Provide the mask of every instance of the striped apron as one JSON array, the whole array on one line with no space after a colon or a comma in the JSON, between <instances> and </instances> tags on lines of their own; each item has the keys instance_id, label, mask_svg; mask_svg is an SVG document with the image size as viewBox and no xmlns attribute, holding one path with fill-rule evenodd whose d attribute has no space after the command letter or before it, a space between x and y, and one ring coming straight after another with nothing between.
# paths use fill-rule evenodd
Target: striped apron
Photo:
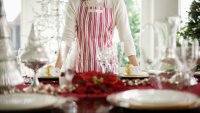
<instances>
[{"instance_id":1,"label":"striped apron","mask_svg":"<svg viewBox=\"0 0 200 113\"><path fill-rule=\"evenodd\" d=\"M80 7L78 8L77 23L77 32L78 36L77 41L77 51L75 57L75 66L74 68L76 72L80 72L97 71L99 72L106 71L116 72L117 62L117 58L112 48L113 43L112 42L112 37L113 13L111 8L106 8L105 1L104 2L104 6L99 7L87 6L85 0L80 0L82 1ZM105 68L106 66L108 67L109 65L109 69ZM102 58L105 57L107 58Z\"/></svg>"}]
</instances>

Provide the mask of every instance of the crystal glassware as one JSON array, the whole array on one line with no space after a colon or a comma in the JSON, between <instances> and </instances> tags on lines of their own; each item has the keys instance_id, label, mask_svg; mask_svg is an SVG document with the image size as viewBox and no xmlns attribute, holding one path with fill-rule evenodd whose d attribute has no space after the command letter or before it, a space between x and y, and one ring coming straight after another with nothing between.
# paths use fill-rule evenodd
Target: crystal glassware
<instances>
[{"instance_id":1,"label":"crystal glassware","mask_svg":"<svg viewBox=\"0 0 200 113\"><path fill-rule=\"evenodd\" d=\"M179 86L191 86L197 84L197 80L193 75L193 70L196 65L196 63L199 57L199 44L198 40L193 40L192 42L185 40L183 40L181 44L181 47L176 49L177 53L176 65L177 67L177 73L176 73L172 76L171 81L175 81L179 83ZM192 44L189 44L190 43ZM176 79L177 78L179 79Z\"/></svg>"},{"instance_id":2,"label":"crystal glassware","mask_svg":"<svg viewBox=\"0 0 200 113\"><path fill-rule=\"evenodd\" d=\"M34 73L34 76L33 81L30 87L31 88L37 87L39 85L39 81L37 76L36 74L38 69L40 68L49 62L49 59L47 54L45 50L45 47L43 43L41 43L40 38L35 36L34 25L32 25L31 31L29 37L28 44L26 45L29 45L25 47L25 50L24 48L20 57L22 63L23 63L28 67L32 69L33 69Z\"/></svg>"},{"instance_id":3,"label":"crystal glassware","mask_svg":"<svg viewBox=\"0 0 200 113\"><path fill-rule=\"evenodd\" d=\"M39 86L39 82L38 77L36 74L37 74L37 70L44 66L44 65L48 63L46 62L42 62L34 61L36 62L32 61L28 62L30 61L23 61L22 59L22 61L27 67L31 68L34 72L34 76L33 81L31 85L31 87L35 87Z\"/></svg>"},{"instance_id":4,"label":"crystal glassware","mask_svg":"<svg viewBox=\"0 0 200 113\"><path fill-rule=\"evenodd\" d=\"M97 59L97 63L98 61L101 66L102 70L103 73L107 72L118 73L116 72L117 70L118 63L117 54L117 47L114 43L112 46L108 47L97 48L97 54L96 52L97 57L96 55Z\"/></svg>"},{"instance_id":5,"label":"crystal glassware","mask_svg":"<svg viewBox=\"0 0 200 113\"><path fill-rule=\"evenodd\" d=\"M103 74L104 73L107 71L108 71L112 70L110 68L110 62L109 64L110 58L110 54L109 50L105 49L98 49L97 52L97 59L101 66Z\"/></svg>"},{"instance_id":6,"label":"crystal glassware","mask_svg":"<svg viewBox=\"0 0 200 113\"><path fill-rule=\"evenodd\" d=\"M142 68L148 72L151 78L155 80L157 86L160 90L162 87L160 77L159 77L161 65L162 65L161 60L161 59L163 56L164 36L163 38L163 36L160 28L158 27L157 27L156 23L154 24L149 24L143 27L142 32L141 31L142 35L140 40L141 44L141 57L142 59L141 64Z\"/></svg>"}]
</instances>

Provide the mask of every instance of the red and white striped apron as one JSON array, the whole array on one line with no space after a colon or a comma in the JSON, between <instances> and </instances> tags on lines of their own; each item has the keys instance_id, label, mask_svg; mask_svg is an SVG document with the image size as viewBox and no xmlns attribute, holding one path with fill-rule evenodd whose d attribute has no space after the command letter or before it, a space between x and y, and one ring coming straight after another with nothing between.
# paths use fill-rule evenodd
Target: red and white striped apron
<instances>
[{"instance_id":1,"label":"red and white striped apron","mask_svg":"<svg viewBox=\"0 0 200 113\"><path fill-rule=\"evenodd\" d=\"M85 0L80 0L82 1L80 6L78 10L77 21L77 31L78 37L77 44L77 51L75 59L75 71L78 72L98 71L102 71L103 65L102 67L102 62L99 62L98 56L100 52L100 51L105 50L112 47L112 37L113 13L112 8L106 8L105 5L105 0L104 3L104 8L103 6L99 7L87 6L83 6L84 2L86 4ZM108 71L116 72L116 68L117 64L116 62L117 57L112 54L110 55L112 55L109 59L109 64L111 64L111 69L113 69ZM108 52L113 53L113 50Z\"/></svg>"}]
</instances>

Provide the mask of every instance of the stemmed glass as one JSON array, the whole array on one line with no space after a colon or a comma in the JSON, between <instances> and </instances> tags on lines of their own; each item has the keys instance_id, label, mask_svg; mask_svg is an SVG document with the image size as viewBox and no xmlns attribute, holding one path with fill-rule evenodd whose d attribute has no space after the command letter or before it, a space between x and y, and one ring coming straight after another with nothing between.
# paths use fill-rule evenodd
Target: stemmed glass
<instances>
[{"instance_id":1,"label":"stemmed glass","mask_svg":"<svg viewBox=\"0 0 200 113\"><path fill-rule=\"evenodd\" d=\"M175 64L177 65L178 73L177 73L173 76L172 76L171 80L179 82L180 85L189 86L197 84L197 82L196 78L194 78L192 69L193 70L195 66L199 56L199 45L198 40L193 40L190 45L189 42L190 41L183 40L181 44L181 46L178 50L177 48L177 56L179 58L175 61L177 62L179 61L180 63ZM179 78L177 81L176 78L179 77Z\"/></svg>"},{"instance_id":2,"label":"stemmed glass","mask_svg":"<svg viewBox=\"0 0 200 113\"><path fill-rule=\"evenodd\" d=\"M97 60L100 64L102 69L102 72L105 73L107 71L111 71L111 66L110 62L111 56L111 51L110 53L111 49L110 51L111 48L106 48L108 49L104 48L97 48Z\"/></svg>"},{"instance_id":3,"label":"stemmed glass","mask_svg":"<svg viewBox=\"0 0 200 113\"><path fill-rule=\"evenodd\" d=\"M29 86L34 87L35 87L39 86L39 82L37 74L37 70L44 66L46 63L47 65L47 61L39 62L41 61L28 61L24 60L24 62L22 59L22 63L24 63L27 67L31 68L34 72L34 76L32 84Z\"/></svg>"},{"instance_id":4,"label":"stemmed glass","mask_svg":"<svg viewBox=\"0 0 200 113\"><path fill-rule=\"evenodd\" d=\"M117 73L118 62L117 53L117 44L112 44L108 46L106 45L99 47L96 48L96 54L97 62L101 65L101 69L103 70L101 70L103 73L108 72Z\"/></svg>"},{"instance_id":5,"label":"stemmed glass","mask_svg":"<svg viewBox=\"0 0 200 113\"><path fill-rule=\"evenodd\" d=\"M41 54L37 56L39 57L33 55L34 52L34 54L38 52L34 51L28 51L24 49L20 51L21 53L19 55L20 62L24 63L24 65L33 70L34 74L33 80L31 84L26 90L28 90L36 87L39 86L39 82L37 74L37 70L39 69L49 62L49 58L44 56L47 56L43 54L46 54L44 53L39 53Z\"/></svg>"},{"instance_id":6,"label":"stemmed glass","mask_svg":"<svg viewBox=\"0 0 200 113\"><path fill-rule=\"evenodd\" d=\"M156 25L157 24L149 24L145 26L144 27L141 32L142 34L140 41L141 41L141 52L142 64L141 64L145 70L147 70L151 77L155 78L156 85L157 85L159 89L162 88L160 78L158 75L159 75L161 66L161 60L163 53L165 43L163 35L164 36L160 30Z\"/></svg>"}]
</instances>

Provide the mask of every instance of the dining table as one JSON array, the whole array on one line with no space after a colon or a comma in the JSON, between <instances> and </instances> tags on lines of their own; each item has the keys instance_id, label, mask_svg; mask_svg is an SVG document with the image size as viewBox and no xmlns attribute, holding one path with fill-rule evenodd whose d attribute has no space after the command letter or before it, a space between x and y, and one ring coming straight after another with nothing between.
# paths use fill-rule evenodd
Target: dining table
<instances>
[{"instance_id":1,"label":"dining table","mask_svg":"<svg viewBox=\"0 0 200 113\"><path fill-rule=\"evenodd\" d=\"M200 106L194 108L188 109L179 109L167 110L169 109L158 110L150 109L152 110L138 109L131 109L118 106L116 106L107 101L106 96L107 98L108 94L104 95L104 94L97 95L91 94L81 94L70 92L72 93L63 93L57 96L60 96L66 98L75 98L70 101L66 101L65 103L58 107L54 107L46 109L27 110L17 111L7 111L10 113L15 113L19 112L24 113L139 113L144 112L149 113L176 113L200 113ZM187 92L200 96L200 82L198 82L198 84L180 90L186 92ZM133 86L129 86L128 90L137 89L142 90L151 89L155 89L155 87L153 85L149 84L145 85ZM24 84L17 86L18 89L21 90L29 86L29 84ZM53 86L58 87L58 82L52 82L51 80ZM4 113L6 111L0 111L0 113ZM198 78L197 78L198 80L200 79Z\"/></svg>"}]
</instances>

